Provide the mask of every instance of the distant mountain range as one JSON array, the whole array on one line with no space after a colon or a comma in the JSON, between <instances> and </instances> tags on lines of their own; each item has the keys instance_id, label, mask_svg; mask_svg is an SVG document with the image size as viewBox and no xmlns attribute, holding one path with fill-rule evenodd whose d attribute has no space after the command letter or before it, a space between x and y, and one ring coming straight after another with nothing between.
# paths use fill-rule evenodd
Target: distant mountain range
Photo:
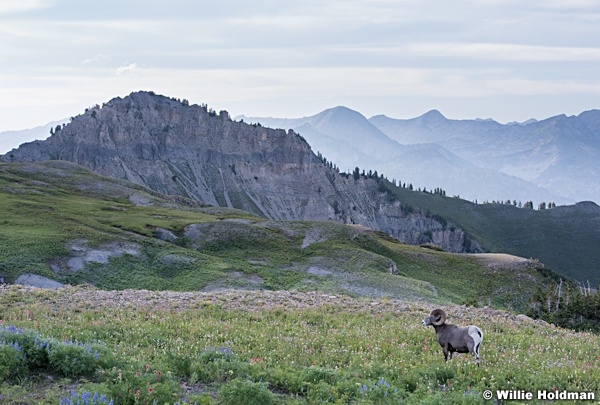
<instances>
[{"instance_id":1,"label":"distant mountain range","mask_svg":"<svg viewBox=\"0 0 600 405\"><path fill-rule=\"evenodd\" d=\"M38 140L46 140L50 135L50 129L69 121L67 120L59 120L57 121L53 121L44 125L28 129L0 132L0 154L4 154L14 148L18 148L21 144Z\"/></svg>"},{"instance_id":2,"label":"distant mountain range","mask_svg":"<svg viewBox=\"0 0 600 405\"><path fill-rule=\"evenodd\" d=\"M455 120L445 118L437 109L413 119L394 119L380 114L368 119L358 112L345 107L335 107L309 117L297 118L235 117L250 123L259 123L265 127L292 129L304 137L315 151L319 152L343 171L351 172L357 167L366 170L376 170L391 180L430 190L439 187L451 195L478 202L507 200L520 202L533 201L535 207L542 202L553 202L560 205L589 200L600 203L600 110L592 110L570 117L560 115L540 121L533 119L520 123L501 124L491 119ZM0 133L0 153L5 153L23 143L45 139L50 135L49 130L68 121L60 120L36 128Z\"/></svg>"},{"instance_id":3,"label":"distant mountain range","mask_svg":"<svg viewBox=\"0 0 600 405\"><path fill-rule=\"evenodd\" d=\"M359 113L345 107L335 107L309 117L290 119L240 116L236 118L274 128L293 129L305 138L313 148L338 165L342 171L352 171L355 167L376 170L390 178L428 190L440 187L450 194L473 201L533 201L536 208L538 203L551 201L557 204L572 203L587 200L600 202L600 111L592 110L573 117L561 115L540 121L530 120L523 123L501 124L492 120L451 120L434 110L414 119L395 119L380 115L368 119Z\"/></svg>"},{"instance_id":4,"label":"distant mountain range","mask_svg":"<svg viewBox=\"0 0 600 405\"><path fill-rule=\"evenodd\" d=\"M592 202L541 210L520 209L508 204L477 204L451 196L458 193L442 180L454 180L452 187L466 186L477 178L480 189L495 188L506 195L502 199L521 199L516 191L548 193L544 201L563 202L532 182L554 173L572 175L571 186L588 181L590 190L598 185L593 159L597 111L571 118L562 117L528 124L501 125L492 121L451 121L436 111L406 122L377 116L370 120L347 108L335 108L310 117L297 120L261 121L261 125L232 120L226 111L216 112L208 108L148 92L136 92L89 109L63 126L47 139L27 143L0 156L0 161L8 163L60 160L73 162L103 175L128 180L163 194L185 196L207 205L241 209L271 220L302 220L333 221L380 230L403 242L439 247L451 252L500 252L539 259L549 267L576 280L590 280L595 286L600 280L597 269L600 239L600 207ZM472 143L496 145L485 151L491 158L507 162L510 149L515 162L532 166L535 159L546 162L529 181L487 168L482 157L475 164L467 159L476 155ZM447 196L396 186L371 170L378 170L390 179L413 184L415 189L441 187L447 190ZM403 145L389 136L394 130L407 138L411 127L423 142ZM490 128L487 134L467 136L468 130L444 131L441 127L460 128L462 124ZM336 168L351 170L355 165L366 171L366 175L341 173ZM408 166L401 172L393 173L390 168L399 163ZM521 155L512 143L520 133ZM297 130L272 129L265 126L293 127ZM358 158L367 160L364 166L353 163ZM320 150L328 160L319 157L313 150ZM563 173L554 166L567 165ZM584 152L579 160L574 157L580 150ZM547 158L548 151L553 152L554 160ZM532 135L523 131L538 128ZM525 194L521 201L533 199Z\"/></svg>"}]
</instances>

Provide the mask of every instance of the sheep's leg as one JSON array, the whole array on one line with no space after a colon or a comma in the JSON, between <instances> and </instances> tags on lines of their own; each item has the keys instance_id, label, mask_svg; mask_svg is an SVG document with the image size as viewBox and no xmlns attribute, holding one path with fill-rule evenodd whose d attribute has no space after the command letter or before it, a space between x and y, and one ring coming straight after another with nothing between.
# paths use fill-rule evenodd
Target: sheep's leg
<instances>
[{"instance_id":1,"label":"sheep's leg","mask_svg":"<svg viewBox=\"0 0 600 405\"><path fill-rule=\"evenodd\" d=\"M442 347L443 349L444 357L446 363L448 359L448 357L449 351L447 345ZM451 354L450 352L450 356L451 358Z\"/></svg>"}]
</instances>

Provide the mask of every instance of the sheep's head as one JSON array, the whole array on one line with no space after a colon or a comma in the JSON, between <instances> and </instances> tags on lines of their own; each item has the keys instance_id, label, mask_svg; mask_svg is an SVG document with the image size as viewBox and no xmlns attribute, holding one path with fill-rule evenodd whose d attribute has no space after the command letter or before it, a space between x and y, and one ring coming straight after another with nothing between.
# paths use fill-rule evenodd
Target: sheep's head
<instances>
[{"instance_id":1,"label":"sheep's head","mask_svg":"<svg viewBox=\"0 0 600 405\"><path fill-rule=\"evenodd\" d=\"M434 309L430 314L430 315L423 320L422 323L425 326L431 325L435 325L436 326L441 325L445 322L446 318L446 316L445 312L441 309Z\"/></svg>"}]
</instances>

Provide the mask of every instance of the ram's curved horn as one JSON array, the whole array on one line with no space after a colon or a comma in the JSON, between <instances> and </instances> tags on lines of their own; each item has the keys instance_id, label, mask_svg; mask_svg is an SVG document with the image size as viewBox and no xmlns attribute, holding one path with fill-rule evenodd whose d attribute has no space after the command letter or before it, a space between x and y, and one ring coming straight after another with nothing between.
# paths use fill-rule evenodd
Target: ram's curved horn
<instances>
[{"instance_id":1,"label":"ram's curved horn","mask_svg":"<svg viewBox=\"0 0 600 405\"><path fill-rule=\"evenodd\" d=\"M434 325L438 326L444 324L446 320L446 313L441 309L436 309L432 311L430 315L431 319L432 319L431 324ZM434 319L438 319L436 320L434 322Z\"/></svg>"}]
</instances>

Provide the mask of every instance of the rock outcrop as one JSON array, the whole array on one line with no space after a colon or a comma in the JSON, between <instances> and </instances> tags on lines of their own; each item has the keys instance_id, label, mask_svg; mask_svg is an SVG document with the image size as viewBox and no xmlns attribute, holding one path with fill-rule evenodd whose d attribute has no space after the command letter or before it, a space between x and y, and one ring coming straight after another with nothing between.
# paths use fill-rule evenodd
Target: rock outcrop
<instances>
[{"instance_id":1,"label":"rock outcrop","mask_svg":"<svg viewBox=\"0 0 600 405\"><path fill-rule=\"evenodd\" d=\"M27 143L1 157L6 162L57 160L71 161L104 175L128 180L165 194L183 195L207 204L236 208L252 212L270 219L331 220L361 225L383 231L400 240L410 244L433 243L447 250L457 252L478 252L481 248L458 227L394 200L378 186L379 180L362 177L358 179L339 173L314 153L302 137L292 131L279 130L233 121L225 111L217 113L204 106L195 105L147 92L136 92L126 97L113 99L101 107L96 105L53 133L47 140Z\"/></svg>"},{"instance_id":2,"label":"rock outcrop","mask_svg":"<svg viewBox=\"0 0 600 405\"><path fill-rule=\"evenodd\" d=\"M20 275L15 281L15 284L19 284L25 286L40 288L60 288L65 285L49 278L34 274L28 273Z\"/></svg>"}]
</instances>

